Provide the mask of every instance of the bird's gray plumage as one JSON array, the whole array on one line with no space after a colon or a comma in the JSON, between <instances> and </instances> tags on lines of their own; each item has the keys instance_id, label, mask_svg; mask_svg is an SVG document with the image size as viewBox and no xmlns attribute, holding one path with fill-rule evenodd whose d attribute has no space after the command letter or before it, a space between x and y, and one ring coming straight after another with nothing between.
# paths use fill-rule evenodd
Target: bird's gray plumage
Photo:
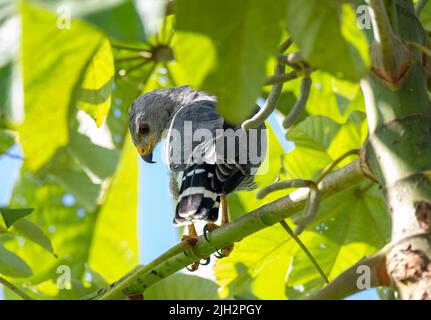
<instances>
[{"instance_id":1,"label":"bird's gray plumage","mask_svg":"<svg viewBox=\"0 0 431 320\"><path fill-rule=\"evenodd\" d=\"M150 152L162 138L166 138L166 156L169 166L171 179L170 183L171 191L178 203L175 220L176 224L187 224L201 219L214 221L217 217L218 204L220 194L226 194L239 189L249 189L254 187L252 168L257 164L245 163L239 164L238 160L241 153L241 146L236 146L236 154L227 159L226 154L215 149L215 142L219 139L226 139L225 135L220 133L220 129L239 129L224 120L215 109L216 98L205 93L194 90L187 86L165 89L149 92L139 97L133 104L129 113L129 126L133 141L138 148L142 148L143 152ZM192 136L200 131L212 134L212 139L203 141L193 141ZM193 161L192 153L205 151L204 164L199 164ZM266 152L266 135L263 140L265 145L260 145L260 138L258 147ZM263 135L264 124L257 131ZM184 129L187 123L191 124L191 130ZM140 130L143 126L149 130ZM202 208L208 206L212 208Z\"/></svg>"}]
</instances>

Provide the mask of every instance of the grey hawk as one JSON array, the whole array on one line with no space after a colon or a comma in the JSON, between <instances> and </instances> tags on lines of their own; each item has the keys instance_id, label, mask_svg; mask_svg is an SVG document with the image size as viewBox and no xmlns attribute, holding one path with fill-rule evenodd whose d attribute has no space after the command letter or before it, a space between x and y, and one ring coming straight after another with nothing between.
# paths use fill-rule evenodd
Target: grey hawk
<instances>
[{"instance_id":1,"label":"grey hawk","mask_svg":"<svg viewBox=\"0 0 431 320\"><path fill-rule=\"evenodd\" d=\"M218 219L220 202L222 207L226 195L237 190L249 190L255 187L253 180L255 174L266 154L266 136L264 123L252 133L229 123L215 110L216 98L203 92L193 90L188 86L171 88L156 90L143 94L134 101L129 112L129 127L133 141L139 153L146 162L152 163L152 152L157 143L165 138L165 157L169 167L170 177L170 185L173 195L177 202L175 213L174 224L179 225L191 225L193 229L189 229L189 234L196 235L193 224L197 221L204 220L212 224ZM228 221L227 208L222 213L222 224Z\"/></svg>"}]
</instances>

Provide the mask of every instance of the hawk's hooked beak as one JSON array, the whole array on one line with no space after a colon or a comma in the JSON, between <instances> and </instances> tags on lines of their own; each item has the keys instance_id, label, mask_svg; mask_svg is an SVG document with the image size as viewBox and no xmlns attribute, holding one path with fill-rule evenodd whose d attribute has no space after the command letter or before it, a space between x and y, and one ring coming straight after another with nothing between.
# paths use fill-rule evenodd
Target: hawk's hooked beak
<instances>
[{"instance_id":1,"label":"hawk's hooked beak","mask_svg":"<svg viewBox=\"0 0 431 320\"><path fill-rule=\"evenodd\" d=\"M146 162L151 164L156 162L152 160L153 156L153 153L151 152L145 153L145 149L143 148L138 148L138 152L141 156L142 159Z\"/></svg>"},{"instance_id":2,"label":"hawk's hooked beak","mask_svg":"<svg viewBox=\"0 0 431 320\"><path fill-rule=\"evenodd\" d=\"M141 155L142 159L146 162L152 164L152 163L156 163L156 162L152 160L153 156L153 154L154 153L150 152L145 155Z\"/></svg>"}]
</instances>

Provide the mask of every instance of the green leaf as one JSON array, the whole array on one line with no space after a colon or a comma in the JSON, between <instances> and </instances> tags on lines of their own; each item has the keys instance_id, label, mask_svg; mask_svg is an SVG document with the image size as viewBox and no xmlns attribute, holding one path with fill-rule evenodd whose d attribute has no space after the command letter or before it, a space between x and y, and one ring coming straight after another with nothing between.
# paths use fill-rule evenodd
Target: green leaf
<instances>
[{"instance_id":1,"label":"green leaf","mask_svg":"<svg viewBox=\"0 0 431 320\"><path fill-rule=\"evenodd\" d=\"M352 8L347 4L341 2L329 0L307 0L301 1L293 0L289 0L287 12L287 27L290 34L299 47L304 58L314 66L318 67L338 77L348 79L352 81L358 81L368 72L369 68L368 46L365 34L356 25L356 16Z\"/></svg>"},{"instance_id":2,"label":"green leaf","mask_svg":"<svg viewBox=\"0 0 431 320\"><path fill-rule=\"evenodd\" d=\"M191 85L208 91L218 97L218 109L227 120L237 124L244 120L253 110L265 77L266 64L269 58L275 53L282 34L282 23L285 18L286 1L282 0L272 1L270 6L265 2L252 0L240 1L220 0L216 1L208 0L181 0L177 2L177 29L178 35L175 48L178 63L182 65Z\"/></svg>"},{"instance_id":3,"label":"green leaf","mask_svg":"<svg viewBox=\"0 0 431 320\"><path fill-rule=\"evenodd\" d=\"M111 95L114 72L114 63L111 48L109 41L105 38L100 44L96 52L90 62L87 69L79 91L76 98L78 107L88 113L95 120L97 125L100 126L106 118L111 104Z\"/></svg>"},{"instance_id":4,"label":"green leaf","mask_svg":"<svg viewBox=\"0 0 431 320\"><path fill-rule=\"evenodd\" d=\"M9 119L10 111L11 87L12 85L13 65L12 63L8 63L0 67L0 127L4 127L6 123Z\"/></svg>"},{"instance_id":5,"label":"green leaf","mask_svg":"<svg viewBox=\"0 0 431 320\"><path fill-rule=\"evenodd\" d=\"M99 146L92 143L89 137L75 132L71 132L70 137L69 152L79 161L80 165L88 170L99 178L102 179L106 179L114 174L117 167L120 154L117 149L110 149Z\"/></svg>"},{"instance_id":6,"label":"green leaf","mask_svg":"<svg viewBox=\"0 0 431 320\"><path fill-rule=\"evenodd\" d=\"M19 220L27 216L33 212L35 210L32 208L15 209L7 208L0 208L0 213L2 216L4 221L7 228L9 228L13 225Z\"/></svg>"},{"instance_id":7,"label":"green leaf","mask_svg":"<svg viewBox=\"0 0 431 320\"><path fill-rule=\"evenodd\" d=\"M32 271L25 261L18 256L1 245L0 246L0 274L11 277L19 278L23 278L28 277L32 275Z\"/></svg>"},{"instance_id":8,"label":"green leaf","mask_svg":"<svg viewBox=\"0 0 431 320\"><path fill-rule=\"evenodd\" d=\"M332 280L341 273L363 257L372 254L385 245L389 239L390 234L389 229L390 222L377 186L373 186L371 182L366 182L356 187L334 196L324 203L320 209L318 218L313 222L301 236L301 239L312 253L330 280ZM309 293L311 289L319 288L325 284L302 251L297 251L294 255L292 263L292 270L287 280L286 289L290 298L297 298L305 293ZM301 287L306 288L308 292L301 292Z\"/></svg>"},{"instance_id":9,"label":"green leaf","mask_svg":"<svg viewBox=\"0 0 431 320\"><path fill-rule=\"evenodd\" d=\"M136 10L133 2L129 0L120 0L113 4L115 5L109 4L109 1L103 1L107 3L107 5L97 0L96 9L82 15L82 18L103 30L109 37L119 41L131 42L132 41L143 41L145 38L145 32L140 18ZM79 3L81 7L83 4Z\"/></svg>"},{"instance_id":10,"label":"green leaf","mask_svg":"<svg viewBox=\"0 0 431 320\"><path fill-rule=\"evenodd\" d=\"M58 29L57 24L57 15L45 10L23 3L21 10L22 34L23 83L24 87L25 120L18 128L27 166L33 170L40 168L54 153L57 148L68 142L68 120L69 108L75 108L74 92L78 89L92 58L103 39L102 35L92 27L83 22L77 21L72 21L73 27L69 29Z\"/></svg>"},{"instance_id":11,"label":"green leaf","mask_svg":"<svg viewBox=\"0 0 431 320\"><path fill-rule=\"evenodd\" d=\"M2 155L4 153L12 146L16 143L17 138L15 133L9 130L0 130L0 155Z\"/></svg>"},{"instance_id":12,"label":"green leaf","mask_svg":"<svg viewBox=\"0 0 431 320\"><path fill-rule=\"evenodd\" d=\"M144 292L144 296L145 300L215 300L219 299L218 292L217 293L218 287L214 282L194 275L180 274L175 274L156 283Z\"/></svg>"},{"instance_id":13,"label":"green leaf","mask_svg":"<svg viewBox=\"0 0 431 320\"><path fill-rule=\"evenodd\" d=\"M54 250L50 240L40 227L31 221L27 219L21 219L15 223L13 227L16 232L20 235L30 240L39 245L55 256Z\"/></svg>"},{"instance_id":14,"label":"green leaf","mask_svg":"<svg viewBox=\"0 0 431 320\"><path fill-rule=\"evenodd\" d=\"M127 141L125 145L117 172L113 178L107 198L99 213L98 222L95 228L93 238L93 242L90 249L88 263L91 268L102 275L106 279L111 282L117 280L130 270L136 265L138 248L137 239L137 210L138 188L138 164L136 151L129 136L127 136ZM115 261L114 265L111 261Z\"/></svg>"}]
</instances>

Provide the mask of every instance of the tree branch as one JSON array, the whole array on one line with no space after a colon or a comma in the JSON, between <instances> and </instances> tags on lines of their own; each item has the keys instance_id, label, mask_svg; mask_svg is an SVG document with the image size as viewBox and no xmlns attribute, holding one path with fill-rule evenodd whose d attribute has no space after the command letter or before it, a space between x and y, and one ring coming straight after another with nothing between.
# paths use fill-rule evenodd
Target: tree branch
<instances>
[{"instance_id":1,"label":"tree branch","mask_svg":"<svg viewBox=\"0 0 431 320\"><path fill-rule=\"evenodd\" d=\"M141 293L155 283L184 268L192 263L208 257L214 252L242 239L258 231L275 224L303 210L308 194L308 190L300 189L280 199L262 206L228 224L222 226L209 234L209 243L202 235L196 239L182 242L165 253L148 265L139 267L108 287L103 288L91 295L83 298L85 299L124 299L128 296ZM322 197L325 198L355 185L364 180L359 161L356 160L342 168L329 174L319 185Z\"/></svg>"}]
</instances>

